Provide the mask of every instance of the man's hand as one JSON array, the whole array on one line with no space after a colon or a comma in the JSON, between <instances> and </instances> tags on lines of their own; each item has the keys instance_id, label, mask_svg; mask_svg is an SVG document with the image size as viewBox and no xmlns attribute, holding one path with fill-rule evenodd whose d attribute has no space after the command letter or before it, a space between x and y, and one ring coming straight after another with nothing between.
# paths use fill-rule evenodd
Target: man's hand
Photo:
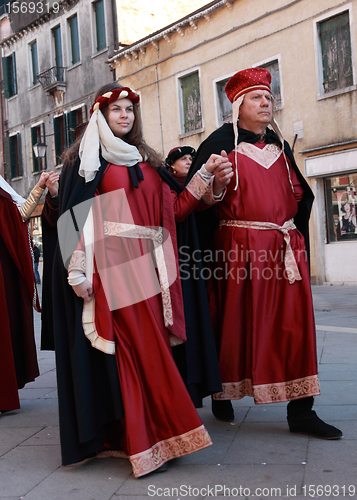
<instances>
[{"instance_id":1,"label":"man's hand","mask_svg":"<svg viewBox=\"0 0 357 500\"><path fill-rule=\"evenodd\" d=\"M91 283L86 279L84 282L78 285L72 286L73 289L76 295L84 300L84 302L89 302L92 300L93 296L93 288Z\"/></svg>"},{"instance_id":2,"label":"man's hand","mask_svg":"<svg viewBox=\"0 0 357 500\"><path fill-rule=\"evenodd\" d=\"M213 192L215 196L220 195L225 188L229 183L234 174L232 167L232 163L228 161L227 155L226 151L222 150L220 155L221 161L219 165L217 160L216 162L217 166L213 171L215 177L213 184ZM213 156L218 156L216 155L210 155ZM206 168L207 170L207 163Z\"/></svg>"},{"instance_id":3,"label":"man's hand","mask_svg":"<svg viewBox=\"0 0 357 500\"><path fill-rule=\"evenodd\" d=\"M59 178L59 174L55 172L50 171L49 173L48 171L48 177L46 181L46 186L48 189L52 197L56 196L58 193L59 183L58 185Z\"/></svg>"}]
</instances>

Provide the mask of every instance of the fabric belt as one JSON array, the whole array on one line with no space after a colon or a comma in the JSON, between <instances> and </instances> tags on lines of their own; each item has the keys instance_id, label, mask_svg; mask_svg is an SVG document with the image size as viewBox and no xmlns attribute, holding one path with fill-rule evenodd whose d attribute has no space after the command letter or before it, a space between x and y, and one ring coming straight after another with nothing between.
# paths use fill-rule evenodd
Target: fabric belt
<instances>
[{"instance_id":1,"label":"fabric belt","mask_svg":"<svg viewBox=\"0 0 357 500\"><path fill-rule=\"evenodd\" d=\"M163 230L162 226L157 229L132 224L104 221L104 234L107 236L113 236L129 238L144 239L148 239L152 240L154 247L154 251L157 265L162 299L164 318L165 327L172 326L173 324L173 318L168 273L165 260L163 246Z\"/></svg>"},{"instance_id":2,"label":"fabric belt","mask_svg":"<svg viewBox=\"0 0 357 500\"><path fill-rule=\"evenodd\" d=\"M279 230L284 236L284 240L286 244L286 249L284 259L284 263L290 285L297 281L302 280L290 242L289 230L297 229L292 218L280 226L277 224L269 222L246 221L236 220L220 220L219 226L232 226L252 229L269 230Z\"/></svg>"}]
</instances>

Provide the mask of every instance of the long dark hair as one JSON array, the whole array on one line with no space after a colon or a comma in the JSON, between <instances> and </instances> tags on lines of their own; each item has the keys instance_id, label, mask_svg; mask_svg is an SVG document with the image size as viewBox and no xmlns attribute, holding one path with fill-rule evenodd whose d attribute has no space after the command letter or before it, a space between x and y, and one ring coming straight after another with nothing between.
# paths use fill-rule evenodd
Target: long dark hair
<instances>
[{"instance_id":1,"label":"long dark hair","mask_svg":"<svg viewBox=\"0 0 357 500\"><path fill-rule=\"evenodd\" d=\"M130 144L136 146L144 160L148 162L153 168L161 168L163 165L163 158L152 148L145 142L143 135L142 123L138 104L133 104L133 108L135 120L132 128L128 134L121 139ZM67 162L71 165L77 160L80 143L88 122L87 122L77 126L75 135L76 141L70 148L63 153L62 158L63 163ZM112 90L122 88L123 86L115 82L108 84L101 87L96 93L94 99L94 103L98 97ZM105 117L105 107L102 111Z\"/></svg>"}]
</instances>

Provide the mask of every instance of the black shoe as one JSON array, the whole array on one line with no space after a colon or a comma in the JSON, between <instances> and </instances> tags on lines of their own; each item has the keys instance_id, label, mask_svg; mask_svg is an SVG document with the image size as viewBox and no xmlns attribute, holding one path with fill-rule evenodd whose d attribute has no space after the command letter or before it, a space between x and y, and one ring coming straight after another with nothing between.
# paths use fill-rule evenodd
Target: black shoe
<instances>
[{"instance_id":1,"label":"black shoe","mask_svg":"<svg viewBox=\"0 0 357 500\"><path fill-rule=\"evenodd\" d=\"M230 422L234 420L234 412L231 401L229 400L218 400L212 399L212 412L215 417L219 420L227 422Z\"/></svg>"},{"instance_id":2,"label":"black shoe","mask_svg":"<svg viewBox=\"0 0 357 500\"><path fill-rule=\"evenodd\" d=\"M318 438L334 440L332 439L340 439L343 435L341 431L335 427L326 423L320 419L317 415L315 411L311 410L308 413L297 416L288 416L287 418L290 432L297 433L303 433L311 435Z\"/></svg>"}]
</instances>

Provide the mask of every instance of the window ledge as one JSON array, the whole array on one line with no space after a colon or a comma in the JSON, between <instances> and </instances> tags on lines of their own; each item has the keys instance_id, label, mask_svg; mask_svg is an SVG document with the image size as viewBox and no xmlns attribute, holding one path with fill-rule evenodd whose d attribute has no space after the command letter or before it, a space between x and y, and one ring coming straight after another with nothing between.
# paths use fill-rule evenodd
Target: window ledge
<instances>
[{"instance_id":1,"label":"window ledge","mask_svg":"<svg viewBox=\"0 0 357 500\"><path fill-rule=\"evenodd\" d=\"M11 182L21 180L23 179L23 176L17 176L19 177L11 178Z\"/></svg>"},{"instance_id":2,"label":"window ledge","mask_svg":"<svg viewBox=\"0 0 357 500\"><path fill-rule=\"evenodd\" d=\"M66 71L68 72L82 65L82 61L78 61L78 62L69 67L68 67Z\"/></svg>"},{"instance_id":3,"label":"window ledge","mask_svg":"<svg viewBox=\"0 0 357 500\"><path fill-rule=\"evenodd\" d=\"M352 86L341 89L338 89L334 91L323 94L318 94L317 96L317 100L321 100L336 96L342 94L347 93L353 91L357 89L357 85L352 85Z\"/></svg>"},{"instance_id":4,"label":"window ledge","mask_svg":"<svg viewBox=\"0 0 357 500\"><path fill-rule=\"evenodd\" d=\"M18 94L14 94L14 95L8 98L7 99L8 102L12 100L13 100L18 97Z\"/></svg>"},{"instance_id":5,"label":"window ledge","mask_svg":"<svg viewBox=\"0 0 357 500\"><path fill-rule=\"evenodd\" d=\"M37 83L37 84L30 86L28 90L30 91L41 86L40 82Z\"/></svg>"},{"instance_id":6,"label":"window ledge","mask_svg":"<svg viewBox=\"0 0 357 500\"><path fill-rule=\"evenodd\" d=\"M200 128L189 132L183 133L182 132L179 136L179 140L180 139L194 135L199 134L204 132L204 128Z\"/></svg>"},{"instance_id":7,"label":"window ledge","mask_svg":"<svg viewBox=\"0 0 357 500\"><path fill-rule=\"evenodd\" d=\"M54 167L57 169L61 169L63 166L63 164L59 164Z\"/></svg>"},{"instance_id":8,"label":"window ledge","mask_svg":"<svg viewBox=\"0 0 357 500\"><path fill-rule=\"evenodd\" d=\"M96 52L97 53L91 55L92 60L93 59L99 56L104 53L106 53L109 49L109 47L107 47L101 50L102 51Z\"/></svg>"}]
</instances>

